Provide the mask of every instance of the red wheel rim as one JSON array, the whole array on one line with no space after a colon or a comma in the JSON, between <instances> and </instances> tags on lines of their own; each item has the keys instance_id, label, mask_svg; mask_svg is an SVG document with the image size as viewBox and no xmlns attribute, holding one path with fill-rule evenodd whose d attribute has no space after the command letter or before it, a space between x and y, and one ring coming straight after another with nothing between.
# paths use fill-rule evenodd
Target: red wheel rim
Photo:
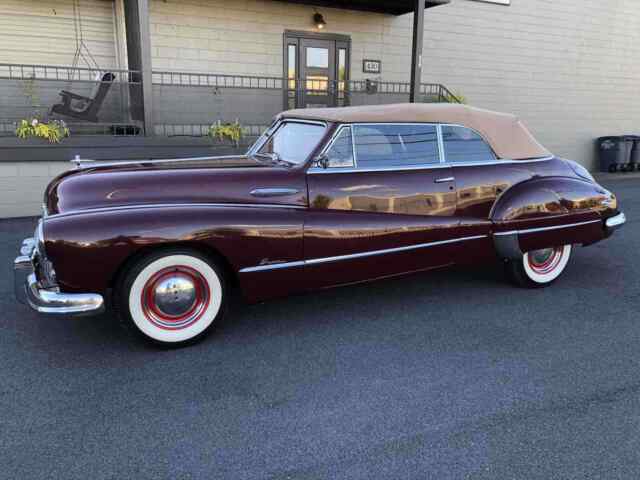
<instances>
[{"instance_id":1,"label":"red wheel rim","mask_svg":"<svg viewBox=\"0 0 640 480\"><path fill-rule=\"evenodd\" d=\"M564 247L555 247L553 248L545 249L529 252L527 255L528 263L531 270L537 274L544 275L548 274L554 271L559 265L564 253Z\"/></svg>"},{"instance_id":2,"label":"red wheel rim","mask_svg":"<svg viewBox=\"0 0 640 480\"><path fill-rule=\"evenodd\" d=\"M194 324L201 319L209 304L211 295L209 285L205 278L196 270L192 267L180 265L165 268L157 272L147 280L142 290L141 297L142 310L147 320L157 327L168 330L177 330L186 328ZM158 297L159 291L163 295L167 294L176 296L176 298L183 293L175 285L192 286L193 292L189 291L193 298L187 298L187 307L177 312L169 312L165 306L164 310ZM174 286L173 291L165 293L164 288Z\"/></svg>"}]
</instances>

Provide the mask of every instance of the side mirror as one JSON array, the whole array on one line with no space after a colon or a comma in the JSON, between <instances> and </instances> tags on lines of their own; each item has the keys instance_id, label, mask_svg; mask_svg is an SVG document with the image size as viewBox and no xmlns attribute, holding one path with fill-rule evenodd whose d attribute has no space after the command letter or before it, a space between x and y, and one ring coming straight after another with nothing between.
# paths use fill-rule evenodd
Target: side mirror
<instances>
[{"instance_id":1,"label":"side mirror","mask_svg":"<svg viewBox=\"0 0 640 480\"><path fill-rule=\"evenodd\" d=\"M319 168L327 169L329 166L329 160L328 156L323 154L315 158L314 162L314 166L318 167Z\"/></svg>"}]
</instances>

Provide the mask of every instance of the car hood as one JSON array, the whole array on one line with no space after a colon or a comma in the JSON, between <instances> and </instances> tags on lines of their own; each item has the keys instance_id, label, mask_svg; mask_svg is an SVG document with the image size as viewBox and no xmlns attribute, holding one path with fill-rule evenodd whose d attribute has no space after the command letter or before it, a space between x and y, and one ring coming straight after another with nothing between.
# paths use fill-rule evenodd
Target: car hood
<instances>
[{"instance_id":1,"label":"car hood","mask_svg":"<svg viewBox=\"0 0 640 480\"><path fill-rule=\"evenodd\" d=\"M103 208L142 205L209 203L307 205L305 174L298 169L264 163L255 158L246 156L195 159L128 162L90 165L66 172L53 180L45 191L45 206L48 214L68 213ZM262 195L256 195L255 189L286 189L285 193Z\"/></svg>"}]
</instances>

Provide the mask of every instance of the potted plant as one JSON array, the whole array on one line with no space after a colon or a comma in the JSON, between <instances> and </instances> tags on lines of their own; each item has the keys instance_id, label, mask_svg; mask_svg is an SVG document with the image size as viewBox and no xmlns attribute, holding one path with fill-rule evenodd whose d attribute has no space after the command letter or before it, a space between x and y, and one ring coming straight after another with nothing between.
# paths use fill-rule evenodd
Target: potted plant
<instances>
[{"instance_id":1,"label":"potted plant","mask_svg":"<svg viewBox=\"0 0 640 480\"><path fill-rule=\"evenodd\" d=\"M219 121L211 125L208 133L210 137L223 143L226 141L232 142L235 147L239 146L240 141L243 136L243 130L241 125L238 120L232 123L222 123L219 119Z\"/></svg>"},{"instance_id":2,"label":"potted plant","mask_svg":"<svg viewBox=\"0 0 640 480\"><path fill-rule=\"evenodd\" d=\"M40 121L37 117L30 119L22 119L18 124L15 133L17 137L21 139L36 138L42 138L46 140L50 143L58 143L63 139L70 136L70 131L63 120Z\"/></svg>"}]
</instances>

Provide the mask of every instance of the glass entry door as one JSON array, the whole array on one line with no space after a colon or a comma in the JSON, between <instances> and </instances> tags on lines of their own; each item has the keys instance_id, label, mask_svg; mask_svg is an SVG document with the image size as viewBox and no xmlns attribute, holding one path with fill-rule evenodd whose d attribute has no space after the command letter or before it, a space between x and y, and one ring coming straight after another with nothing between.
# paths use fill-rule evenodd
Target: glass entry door
<instances>
[{"instance_id":1,"label":"glass entry door","mask_svg":"<svg viewBox=\"0 0 640 480\"><path fill-rule=\"evenodd\" d=\"M301 32L285 34L285 72L287 79L287 94L285 100L285 108L307 108L341 106L347 104L347 86L349 67L349 37L317 34Z\"/></svg>"}]
</instances>

